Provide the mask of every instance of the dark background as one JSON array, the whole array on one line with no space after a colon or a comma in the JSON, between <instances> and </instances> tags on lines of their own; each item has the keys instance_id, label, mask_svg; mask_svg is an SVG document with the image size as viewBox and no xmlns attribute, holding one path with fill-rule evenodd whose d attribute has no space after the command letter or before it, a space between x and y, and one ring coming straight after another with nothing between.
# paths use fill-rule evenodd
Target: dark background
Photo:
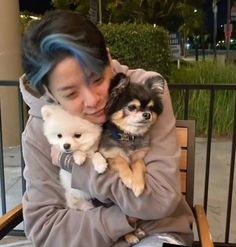
<instances>
[{"instance_id":1,"label":"dark background","mask_svg":"<svg viewBox=\"0 0 236 247\"><path fill-rule=\"evenodd\" d=\"M19 0L20 6L20 11L24 11L26 10L32 12L36 14L43 14L44 12L48 10L52 10L53 8L50 2L50 0ZM212 4L212 0L206 0L206 3L204 7L204 10L206 14L205 21L205 30L210 31L210 33L213 29L213 21ZM226 24L227 16L227 1L225 0L220 0L217 5L218 5L218 10L217 17L218 22L217 24L219 29L221 25Z\"/></svg>"},{"instance_id":2,"label":"dark background","mask_svg":"<svg viewBox=\"0 0 236 247\"><path fill-rule=\"evenodd\" d=\"M46 10L50 10L53 9L50 3L52 1L48 0L19 0L20 7L20 11L29 11L38 14L43 14Z\"/></svg>"}]
</instances>

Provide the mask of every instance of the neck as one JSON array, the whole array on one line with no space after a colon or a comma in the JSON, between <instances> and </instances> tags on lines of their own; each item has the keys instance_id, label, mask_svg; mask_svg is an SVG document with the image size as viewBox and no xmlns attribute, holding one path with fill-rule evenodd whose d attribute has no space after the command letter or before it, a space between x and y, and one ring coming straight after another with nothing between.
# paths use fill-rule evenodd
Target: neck
<instances>
[{"instance_id":1,"label":"neck","mask_svg":"<svg viewBox=\"0 0 236 247\"><path fill-rule=\"evenodd\" d=\"M124 135L129 136L134 138L141 137L145 135L147 131L147 128L144 127L144 128L132 126L128 128L124 129L120 126L111 122L107 122L106 127L107 125L107 129L108 129L112 132L113 136L120 135Z\"/></svg>"}]
</instances>

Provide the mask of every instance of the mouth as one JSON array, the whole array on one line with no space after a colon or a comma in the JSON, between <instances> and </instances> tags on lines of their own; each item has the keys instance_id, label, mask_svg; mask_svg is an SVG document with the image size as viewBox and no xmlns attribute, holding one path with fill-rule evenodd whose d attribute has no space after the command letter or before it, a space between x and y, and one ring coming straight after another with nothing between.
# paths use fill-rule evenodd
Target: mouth
<instances>
[{"instance_id":1,"label":"mouth","mask_svg":"<svg viewBox=\"0 0 236 247\"><path fill-rule=\"evenodd\" d=\"M103 108L95 112L91 113L87 113L86 115L88 116L99 117L104 115L105 113L105 107L103 107Z\"/></svg>"},{"instance_id":2,"label":"mouth","mask_svg":"<svg viewBox=\"0 0 236 247\"><path fill-rule=\"evenodd\" d=\"M150 122L148 121L139 121L141 122L137 122L132 125L136 126L143 126L148 124Z\"/></svg>"}]
</instances>

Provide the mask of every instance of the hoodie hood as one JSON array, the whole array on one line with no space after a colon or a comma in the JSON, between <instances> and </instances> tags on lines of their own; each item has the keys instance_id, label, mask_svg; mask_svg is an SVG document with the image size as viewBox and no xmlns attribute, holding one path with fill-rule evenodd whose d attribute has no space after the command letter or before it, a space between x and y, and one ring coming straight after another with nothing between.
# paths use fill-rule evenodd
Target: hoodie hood
<instances>
[{"instance_id":1,"label":"hoodie hood","mask_svg":"<svg viewBox=\"0 0 236 247\"><path fill-rule=\"evenodd\" d=\"M58 103L55 99L49 92L45 86L45 93L43 96L38 93L29 83L27 80L25 75L24 75L20 77L19 82L20 90L24 101L30 109L29 110L29 114L35 117L42 118L41 113L41 108L45 105L47 104Z\"/></svg>"}]
</instances>

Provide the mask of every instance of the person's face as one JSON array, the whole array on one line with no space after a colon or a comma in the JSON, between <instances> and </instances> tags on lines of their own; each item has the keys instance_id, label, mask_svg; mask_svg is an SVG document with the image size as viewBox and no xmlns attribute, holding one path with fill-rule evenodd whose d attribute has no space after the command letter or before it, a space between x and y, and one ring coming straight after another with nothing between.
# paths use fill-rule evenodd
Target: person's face
<instances>
[{"instance_id":1,"label":"person's face","mask_svg":"<svg viewBox=\"0 0 236 247\"><path fill-rule=\"evenodd\" d=\"M72 114L80 116L94 123L101 124L106 121L104 108L107 102L108 98L108 92L112 75L110 66L107 66L102 76L98 76L90 71L85 71L86 74L89 81L90 82L86 81L84 74L77 60L73 57L68 57L58 63L49 75L49 89L53 95L63 108Z\"/></svg>"}]
</instances>

